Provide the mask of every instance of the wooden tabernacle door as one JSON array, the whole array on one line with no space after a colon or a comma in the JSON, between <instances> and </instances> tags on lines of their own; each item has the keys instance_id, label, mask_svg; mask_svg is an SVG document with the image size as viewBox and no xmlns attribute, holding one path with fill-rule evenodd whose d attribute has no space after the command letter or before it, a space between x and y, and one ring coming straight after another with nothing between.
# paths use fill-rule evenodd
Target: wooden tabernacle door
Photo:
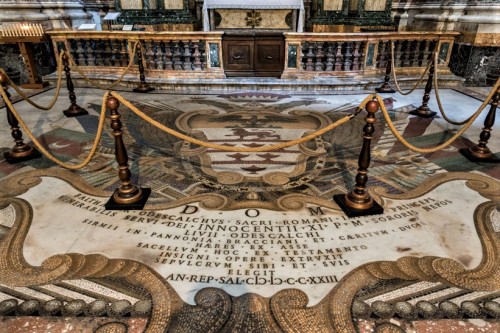
<instances>
[{"instance_id":1,"label":"wooden tabernacle door","mask_svg":"<svg viewBox=\"0 0 500 333\"><path fill-rule=\"evenodd\" d=\"M239 33L227 34L223 36L223 59L226 76L231 77L280 77L284 68L284 36L280 33L247 32Z\"/></svg>"}]
</instances>

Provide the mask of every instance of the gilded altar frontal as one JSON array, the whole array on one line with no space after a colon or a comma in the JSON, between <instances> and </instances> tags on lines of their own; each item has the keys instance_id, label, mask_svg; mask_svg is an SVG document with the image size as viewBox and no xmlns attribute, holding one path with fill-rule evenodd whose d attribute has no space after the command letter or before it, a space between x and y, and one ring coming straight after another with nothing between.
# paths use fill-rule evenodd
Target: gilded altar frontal
<instances>
[{"instance_id":1,"label":"gilded altar frontal","mask_svg":"<svg viewBox=\"0 0 500 333\"><path fill-rule=\"evenodd\" d=\"M500 171L499 109L500 97L499 5L496 1L306 0L123 0L51 2L26 0L0 3L0 113L4 113L0 139L0 332L18 333L305 332L371 333L394 332L480 333L500 331Z\"/></svg>"}]
</instances>

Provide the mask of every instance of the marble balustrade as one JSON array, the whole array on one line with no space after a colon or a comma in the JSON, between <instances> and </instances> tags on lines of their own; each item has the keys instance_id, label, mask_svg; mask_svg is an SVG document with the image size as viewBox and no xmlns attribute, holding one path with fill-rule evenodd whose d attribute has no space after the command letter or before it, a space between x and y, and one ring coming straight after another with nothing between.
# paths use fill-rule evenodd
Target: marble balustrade
<instances>
[{"instance_id":1,"label":"marble balustrade","mask_svg":"<svg viewBox=\"0 0 500 333\"><path fill-rule=\"evenodd\" d=\"M97 31L87 32L63 31L49 32L57 55L62 50L66 50L77 65L81 67L84 72L91 74L109 74L116 73L117 67L127 67L132 56L135 43L139 41L140 47L135 52L142 52L142 61L148 77L164 78L177 77L224 78L221 54L221 32L121 32ZM133 66L129 69L131 73L137 73L138 69L136 53Z\"/></svg>"},{"instance_id":2,"label":"marble balustrade","mask_svg":"<svg viewBox=\"0 0 500 333\"><path fill-rule=\"evenodd\" d=\"M344 76L372 75L382 73L391 57L391 43L394 43L394 68L398 73L409 74L421 73L427 66L432 57L433 51L437 50L439 59L438 70L442 73L450 74L448 65L454 40L459 34L453 32L443 33L414 32L410 33L390 32L378 32L376 33L309 33L305 34L293 33L285 33L286 39L286 48L285 70L282 77L287 78L299 77Z\"/></svg>"},{"instance_id":3,"label":"marble balustrade","mask_svg":"<svg viewBox=\"0 0 500 333\"><path fill-rule=\"evenodd\" d=\"M417 74L424 71L432 57L433 50L437 50L439 56L438 71L445 74L450 74L448 65L454 41L459 34L454 32L378 32L376 33L285 33L285 62L282 78L302 78L332 76L352 76L377 75L384 72L391 55L390 50L392 41L394 45L394 68L399 74ZM147 72L147 77L158 78L180 77L193 78L225 78L222 57L222 32L150 32L98 31L86 32L64 31L51 31L50 35L57 55L62 49L67 50L75 63L88 73L116 74L116 67L126 67L130 61L134 44L138 41L141 47L143 65ZM137 72L137 58L130 71Z\"/></svg>"}]
</instances>

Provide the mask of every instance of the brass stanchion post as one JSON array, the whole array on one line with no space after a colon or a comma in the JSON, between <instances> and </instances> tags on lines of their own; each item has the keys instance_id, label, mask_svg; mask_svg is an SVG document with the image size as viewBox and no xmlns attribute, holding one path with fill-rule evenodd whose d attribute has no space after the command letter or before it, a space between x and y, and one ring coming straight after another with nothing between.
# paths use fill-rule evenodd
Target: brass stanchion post
<instances>
[{"instance_id":1,"label":"brass stanchion post","mask_svg":"<svg viewBox=\"0 0 500 333\"><path fill-rule=\"evenodd\" d=\"M7 119L9 124L11 128L11 134L15 142L15 146L8 151L4 153L4 157L9 164L13 164L41 157L41 153L33 147L23 142L22 133L19 127L19 123L9 107L6 105ZM7 77L2 73L0 73L0 82L8 99L10 100L10 93L8 92ZM4 103L7 104L5 100Z\"/></svg>"},{"instance_id":2,"label":"brass stanchion post","mask_svg":"<svg viewBox=\"0 0 500 333\"><path fill-rule=\"evenodd\" d=\"M433 111L429 108L428 103L430 99L430 93L432 90L434 73L435 69L435 64L433 59L429 69L429 74L427 82L425 87L424 94L421 106L409 112L410 114L418 116L422 118L429 118L433 117L438 113Z\"/></svg>"},{"instance_id":3,"label":"brass stanchion post","mask_svg":"<svg viewBox=\"0 0 500 333\"><path fill-rule=\"evenodd\" d=\"M120 115L118 112L119 102L115 97L110 96L107 101L107 106L110 110L111 126L115 140L115 155L119 168L118 175L121 182L120 186L113 194L104 207L108 210L142 210L152 190L148 188L140 188L131 183L131 174L128 163L128 157L122 137L122 124L120 120Z\"/></svg>"},{"instance_id":4,"label":"brass stanchion post","mask_svg":"<svg viewBox=\"0 0 500 333\"><path fill-rule=\"evenodd\" d=\"M154 90L155 88L148 85L145 81L144 69L143 62L141 45L140 41L137 45L137 53L138 65L140 77L140 82L139 86L133 89L134 92L143 93L147 93Z\"/></svg>"},{"instance_id":5,"label":"brass stanchion post","mask_svg":"<svg viewBox=\"0 0 500 333\"><path fill-rule=\"evenodd\" d=\"M377 202L372 199L371 195L367 192L366 187L368 179L367 175L371 157L370 147L373 134L375 129L373 124L376 122L375 114L379 108L379 103L374 100L367 103L366 108L368 114L365 118L366 124L363 129L364 134L363 136L364 140L358 161L358 172L355 179L356 183L355 188L347 194L334 195L334 200L348 217L353 217L370 215L383 214L383 209Z\"/></svg>"},{"instance_id":6,"label":"brass stanchion post","mask_svg":"<svg viewBox=\"0 0 500 333\"><path fill-rule=\"evenodd\" d=\"M379 87L375 89L377 91L375 92L384 93L395 93L395 90L391 87L389 83L392 69L392 60L390 57L387 62L386 70L384 79L384 83Z\"/></svg>"},{"instance_id":7,"label":"brass stanchion post","mask_svg":"<svg viewBox=\"0 0 500 333\"><path fill-rule=\"evenodd\" d=\"M67 89L69 93L69 97L71 104L68 109L64 110L63 112L66 117L74 117L83 115L87 115L89 113L85 109L76 104L76 96L74 92L74 86L71 77L71 72L69 64L69 59L66 53L62 56L63 65L66 76L67 85Z\"/></svg>"},{"instance_id":8,"label":"brass stanchion post","mask_svg":"<svg viewBox=\"0 0 500 333\"><path fill-rule=\"evenodd\" d=\"M484 121L484 126L480 135L479 142L475 146L468 148L460 149L460 153L464 156L471 161L476 162L480 162L499 163L500 159L496 157L487 146L488 140L490 139L492 128L495 122L496 112L500 99L500 87L498 87L495 93L491 99L491 106L489 111Z\"/></svg>"}]
</instances>

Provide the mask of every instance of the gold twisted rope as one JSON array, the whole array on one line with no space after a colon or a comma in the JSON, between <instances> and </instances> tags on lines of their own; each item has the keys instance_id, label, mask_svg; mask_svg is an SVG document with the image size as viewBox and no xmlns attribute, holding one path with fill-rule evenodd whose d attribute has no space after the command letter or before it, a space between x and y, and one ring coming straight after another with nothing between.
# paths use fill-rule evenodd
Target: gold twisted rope
<instances>
[{"instance_id":1,"label":"gold twisted rope","mask_svg":"<svg viewBox=\"0 0 500 333\"><path fill-rule=\"evenodd\" d=\"M67 169L74 170L80 169L86 166L91 160L94 156L101 138L104 126L105 121L106 107L106 102L110 92L106 92L103 98L103 102L99 121L96 136L92 147L87 157L81 163L76 165L72 164L65 163L58 159L44 148L38 140L30 130L10 101L5 92L4 88L0 84L0 93L6 104L8 108L18 120L19 124L34 144L38 150L42 152L46 157L55 163Z\"/></svg>"},{"instance_id":2,"label":"gold twisted rope","mask_svg":"<svg viewBox=\"0 0 500 333\"><path fill-rule=\"evenodd\" d=\"M6 76L7 80L7 84L11 86L16 92L18 94L26 101L33 106L39 109L44 110L48 110L52 109L58 98L60 93L62 78L62 57L65 51L62 51L59 56L57 69L58 75L56 89L55 94L50 102L47 106L43 106L38 104L33 101L25 94L22 91L17 85L15 85L6 73L3 68L0 68L0 72Z\"/></svg>"},{"instance_id":3,"label":"gold twisted rope","mask_svg":"<svg viewBox=\"0 0 500 333\"><path fill-rule=\"evenodd\" d=\"M75 62L72 57L67 56L69 60L74 69L79 73L86 82L100 89L104 90L108 90L121 83L124 77L129 71L133 64L134 64L134 60L137 46L139 42L140 41L136 41L134 44L131 57L129 63L117 81L108 86L103 86L95 82L88 77Z\"/></svg>"},{"instance_id":4,"label":"gold twisted rope","mask_svg":"<svg viewBox=\"0 0 500 333\"><path fill-rule=\"evenodd\" d=\"M153 119L141 111L122 96L115 92L111 92L110 95L115 97L120 102L141 118L161 130L178 138L203 147L215 149L223 151L238 152L264 152L276 150L293 146L313 139L345 123L354 118L358 111L359 111L376 95L372 94L365 98L358 107L356 113L346 116L327 126L308 135L301 138L273 145L262 147L247 148L243 147L229 147L224 145L209 143L186 135L176 131L168 127Z\"/></svg>"},{"instance_id":5,"label":"gold twisted rope","mask_svg":"<svg viewBox=\"0 0 500 333\"><path fill-rule=\"evenodd\" d=\"M457 125L458 126L463 125L469 121L473 116L472 114L469 118L468 118L462 121L454 121L449 118L446 114L442 105L441 99L440 99L438 83L438 79L437 70L434 75L434 89L437 102L440 113L443 118L444 119L449 123L453 125ZM438 57L437 53L435 53L434 58L434 62L437 64Z\"/></svg>"},{"instance_id":6,"label":"gold twisted rope","mask_svg":"<svg viewBox=\"0 0 500 333\"><path fill-rule=\"evenodd\" d=\"M476 112L472 115L467 123L457 132L449 139L445 142L435 147L431 148L423 148L417 147L411 144L399 133L395 127L385 106L381 97L377 95L376 97L382 111L383 116L389 128L394 135L404 146L413 151L420 153L432 153L442 149L446 147L452 143L465 132L480 114L489 103L496 91L500 85L500 80L497 80L497 82L485 100L480 106Z\"/></svg>"},{"instance_id":7,"label":"gold twisted rope","mask_svg":"<svg viewBox=\"0 0 500 333\"><path fill-rule=\"evenodd\" d=\"M417 83L415 84L413 88L412 88L406 92L403 92L399 85L396 74L394 58L394 41L391 41L391 70L393 77L394 82L397 89L400 94L405 96L410 94L418 88L426 74L429 70L432 63L432 60L428 62L426 69L425 69ZM433 53L437 53L435 49Z\"/></svg>"}]
</instances>

